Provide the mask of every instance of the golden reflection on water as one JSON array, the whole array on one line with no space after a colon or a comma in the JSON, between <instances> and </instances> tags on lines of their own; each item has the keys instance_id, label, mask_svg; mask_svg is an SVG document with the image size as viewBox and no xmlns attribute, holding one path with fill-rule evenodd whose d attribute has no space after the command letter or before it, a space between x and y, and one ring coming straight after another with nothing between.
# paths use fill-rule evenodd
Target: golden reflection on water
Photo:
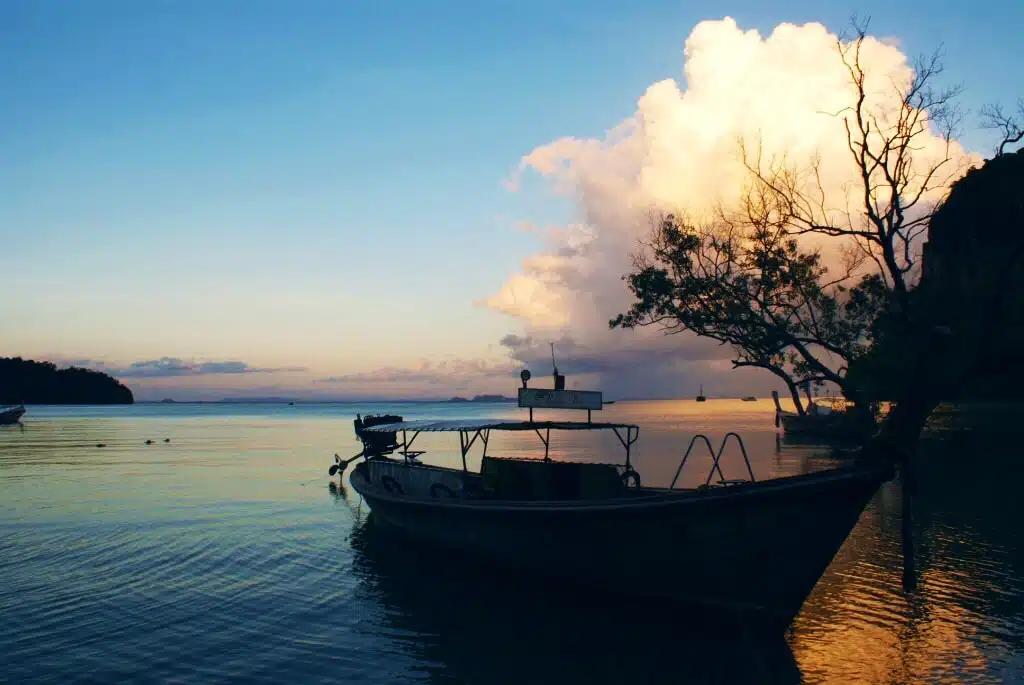
<instances>
[{"instance_id":1,"label":"golden reflection on water","mask_svg":"<svg viewBox=\"0 0 1024 685\"><path fill-rule=\"evenodd\" d=\"M900 494L893 483L882 488L808 600L787 638L805 682L884 683L1000 682L1023 674L1024 598L1021 588L1024 566L1017 541L1020 513L1014 476L983 473L960 455L981 448L971 442L943 462L936 456L933 479L924 483L916 529L921 551L919 592L909 597L900 589ZM25 429L0 430L0 510L5 524L37 525L45 522L155 520L187 512L191 526L236 526L235 514L256 527L279 530L288 524L275 513L288 506L304 515L322 503L334 452L345 458L360 451L350 423L356 411L395 411L395 407L352 407L327 405L223 414L223 410L147 409L106 410L84 417L73 409L29 411ZM835 456L820 447L777 445L771 400L745 403L737 400L621 402L594 413L594 420L640 424L642 433L632 460L648 485L669 483L692 434L707 433L716 448L729 430L741 434L758 480L835 466ZM599 433L552 435L552 458L620 462L623 450L613 434ZM397 408L407 419L466 415L520 417L524 413L510 405L472 406L418 405ZM460 466L457 435L421 434L415 443L428 463ZM539 456L544 448L535 434L492 433L489 454ZM706 453L694 452L680 482L685 486L704 482L712 461ZM742 475L746 467L734 445L722 460L726 476ZM581 419L580 413L549 412L544 417ZM358 497L347 491L348 502L359 511ZM480 453L475 447L469 467L477 467ZM334 534L338 547L346 544L342 535Z\"/></svg>"},{"instance_id":2,"label":"golden reflection on water","mask_svg":"<svg viewBox=\"0 0 1024 685\"><path fill-rule=\"evenodd\" d=\"M899 541L895 534L878 535L882 513L875 509L868 511L809 598L793 627L790 643L805 678L812 682L894 683L978 682L993 670L985 646L999 647L978 634L977 624L988 619L964 606L979 590L968 571L934 567L924 570L916 595L906 595L901 591Z\"/></svg>"}]
</instances>

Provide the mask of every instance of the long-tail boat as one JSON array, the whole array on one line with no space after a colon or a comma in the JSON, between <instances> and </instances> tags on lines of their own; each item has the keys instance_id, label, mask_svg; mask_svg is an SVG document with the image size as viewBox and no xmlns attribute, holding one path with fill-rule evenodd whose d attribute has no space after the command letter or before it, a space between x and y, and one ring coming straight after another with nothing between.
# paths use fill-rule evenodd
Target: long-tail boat
<instances>
[{"instance_id":1,"label":"long-tail boat","mask_svg":"<svg viewBox=\"0 0 1024 685\"><path fill-rule=\"evenodd\" d=\"M551 389L528 388L529 371L524 371L517 404L529 410L529 419L403 420L401 416L357 417L354 428L364 450L347 462L336 456L331 475L344 470L348 462L363 458L351 473L350 484L371 508L374 524L441 549L451 549L558 582L609 589L612 596L633 596L720 609L772 628L789 626L880 485L892 476L891 465L862 463L820 472L756 481L740 437L730 432L716 453L705 436L695 436L669 487L645 486L630 461L640 431L637 425L592 421L592 412L602 409L601 392L564 390L564 377ZM568 431L610 431L617 436L625 452L622 464L566 462L549 458L552 433ZM418 435L448 431L459 435L462 468L423 464L423 451L411 449ZM543 446L543 458L497 458L486 454L493 433L534 431ZM676 487L679 475L700 437L711 452L714 461L705 483L695 488ZM742 451L749 477L726 480L719 463L728 441L734 438ZM587 421L535 420L534 409L586 409ZM475 445L483 447L479 472L469 470L467 456Z\"/></svg>"}]
</instances>

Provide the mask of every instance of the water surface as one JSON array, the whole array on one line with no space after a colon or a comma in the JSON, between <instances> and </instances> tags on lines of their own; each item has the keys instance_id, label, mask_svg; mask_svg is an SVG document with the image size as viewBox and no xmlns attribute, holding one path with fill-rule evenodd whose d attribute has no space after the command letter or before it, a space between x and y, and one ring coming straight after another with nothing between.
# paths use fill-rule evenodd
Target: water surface
<instances>
[{"instance_id":1,"label":"water surface","mask_svg":"<svg viewBox=\"0 0 1024 685\"><path fill-rule=\"evenodd\" d=\"M916 521L921 579L918 592L906 596L900 586L899 491L889 484L880 491L783 640L715 634L682 615L571 595L538 582L513 582L419 549L395 549L366 526L366 508L346 484L333 485L326 472L336 452L345 457L359 452L350 423L356 412L388 411L407 417L520 416L512 404L288 405L175 404L120 407L31 407L23 429L0 427L0 680L7 682L72 682L659 683L909 683L1010 682L1024 678L1024 558L1019 547L1021 450L1009 431L1024 415L1018 408L984 407L965 417L939 417L922 449L923 471ZM692 435L707 432L717 444L730 429L741 434L758 479L831 467L844 457L821 447L777 445L770 402L622 402L606 407L600 418L642 426L634 461L646 484L668 483ZM618 460L622 450L612 435L570 434L552 441L554 458ZM429 461L454 465L459 461L456 435L421 435L417 442ZM541 446L534 435L492 435L491 454L534 454ZM685 484L705 482L711 458L696 451L680 480ZM735 445L722 463L728 477L746 469Z\"/></svg>"}]
</instances>

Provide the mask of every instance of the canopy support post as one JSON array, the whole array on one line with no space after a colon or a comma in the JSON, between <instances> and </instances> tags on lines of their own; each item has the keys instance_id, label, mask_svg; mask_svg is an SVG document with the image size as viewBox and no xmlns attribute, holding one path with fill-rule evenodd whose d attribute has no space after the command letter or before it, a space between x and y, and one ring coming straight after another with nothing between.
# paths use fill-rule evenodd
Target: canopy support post
<instances>
[{"instance_id":1,"label":"canopy support post","mask_svg":"<svg viewBox=\"0 0 1024 685\"><path fill-rule=\"evenodd\" d=\"M638 440L639 428L631 426L626 426L626 436L624 439L617 426L611 429L625 449L626 457L625 468L631 469L631 446Z\"/></svg>"},{"instance_id":2,"label":"canopy support post","mask_svg":"<svg viewBox=\"0 0 1024 685\"><path fill-rule=\"evenodd\" d=\"M545 447L544 461L550 461L549 452L550 433L550 429L546 429L545 434L541 434L541 432L538 428L534 428L535 431Z\"/></svg>"},{"instance_id":3,"label":"canopy support post","mask_svg":"<svg viewBox=\"0 0 1024 685\"><path fill-rule=\"evenodd\" d=\"M420 431L415 431L411 439L407 438L407 430L403 429L402 431L402 449L399 451L403 456L407 464L410 460L410 458L414 458L424 453L420 451L409 451L411 446L420 433Z\"/></svg>"},{"instance_id":4,"label":"canopy support post","mask_svg":"<svg viewBox=\"0 0 1024 685\"><path fill-rule=\"evenodd\" d=\"M469 432L465 430L459 430L462 462L464 471L468 473L467 458L466 460L467 454L478 437L482 437L484 429L477 429L471 439L469 436ZM485 445L485 453L486 451L486 437L483 441Z\"/></svg>"}]
</instances>

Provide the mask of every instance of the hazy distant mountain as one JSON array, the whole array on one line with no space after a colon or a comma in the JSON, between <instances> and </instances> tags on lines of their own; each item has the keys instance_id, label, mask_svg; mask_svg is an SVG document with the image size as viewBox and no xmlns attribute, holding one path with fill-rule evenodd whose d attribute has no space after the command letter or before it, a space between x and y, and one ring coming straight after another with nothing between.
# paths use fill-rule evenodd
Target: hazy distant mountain
<instances>
[{"instance_id":1,"label":"hazy distant mountain","mask_svg":"<svg viewBox=\"0 0 1024 685\"><path fill-rule=\"evenodd\" d=\"M516 398L512 398L501 395L496 395L485 394L481 395L477 395L470 399L457 396L451 398L447 401L450 403L473 402L509 402L516 401Z\"/></svg>"}]
</instances>

